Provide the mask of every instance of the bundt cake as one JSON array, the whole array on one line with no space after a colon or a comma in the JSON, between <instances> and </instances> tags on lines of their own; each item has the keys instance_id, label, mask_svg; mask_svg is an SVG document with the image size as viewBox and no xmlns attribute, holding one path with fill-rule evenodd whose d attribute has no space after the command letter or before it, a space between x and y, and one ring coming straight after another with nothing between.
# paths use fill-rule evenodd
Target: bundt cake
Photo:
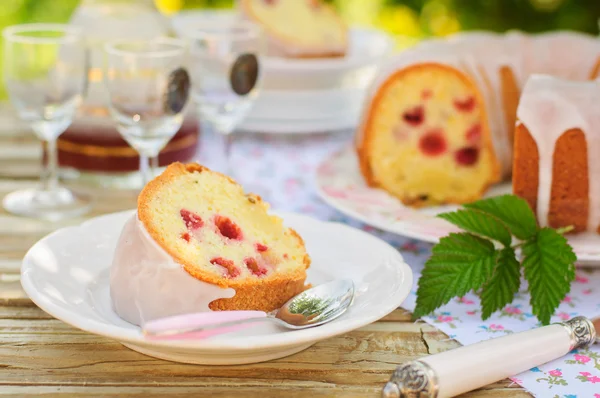
<instances>
[{"instance_id":1,"label":"bundt cake","mask_svg":"<svg viewBox=\"0 0 600 398\"><path fill-rule=\"evenodd\" d=\"M384 189L407 204L415 207L451 203L465 203L479 198L491 184L510 177L513 164L512 152L517 109L522 88L530 75L540 72L575 80L590 80L600 74L600 41L585 34L565 32L537 35L528 35L516 32L505 34L475 32L456 35L448 39L426 41L396 56L382 67L368 94L360 127L356 137L356 147L361 171L368 185Z\"/></svg>"},{"instance_id":2,"label":"bundt cake","mask_svg":"<svg viewBox=\"0 0 600 398\"><path fill-rule=\"evenodd\" d=\"M147 184L139 195L137 214L128 221L119 239L110 275L111 295L116 312L124 319L135 324L165 316L210 310L257 310L270 311L278 308L289 299L305 289L306 270L309 266L310 260L301 237L293 230L284 226L281 219L267 213L268 205L255 195L244 193L243 188L229 178L197 164L173 163L162 174Z\"/></svg>"},{"instance_id":3,"label":"bundt cake","mask_svg":"<svg viewBox=\"0 0 600 398\"><path fill-rule=\"evenodd\" d=\"M600 85L592 82L572 82L545 75L533 75L525 85L517 113L518 121L515 134L513 183L514 193L524 198L536 213L540 226L550 226L554 228L572 226L577 233L588 230L600 232L600 178L589 178L600 173L600 120L600 113L597 108L600 103Z\"/></svg>"},{"instance_id":4,"label":"bundt cake","mask_svg":"<svg viewBox=\"0 0 600 398\"><path fill-rule=\"evenodd\" d=\"M243 16L257 23L264 28L268 41L268 52L272 55L287 57L329 57L344 56L347 50L347 27L331 5L324 4L322 0L239 0L239 7Z\"/></svg>"}]
</instances>

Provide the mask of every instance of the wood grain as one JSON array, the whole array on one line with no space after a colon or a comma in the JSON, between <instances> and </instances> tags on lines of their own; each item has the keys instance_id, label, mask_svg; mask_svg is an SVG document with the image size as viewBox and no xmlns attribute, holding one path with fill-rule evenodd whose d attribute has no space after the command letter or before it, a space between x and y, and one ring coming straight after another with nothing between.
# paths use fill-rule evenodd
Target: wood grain
<instances>
[{"instance_id":1,"label":"wood grain","mask_svg":"<svg viewBox=\"0 0 600 398\"><path fill-rule=\"evenodd\" d=\"M108 397L188 396L237 397L378 397L382 387L397 364L423 356L458 347L457 343L427 324L412 322L410 312L398 309L378 322L346 334L323 341L295 355L266 363L236 366L206 366L179 364L148 357L128 349L117 342L81 331L55 319L38 308L27 298L20 284L19 271L21 260L30 246L43 236L59 228L80 223L83 219L52 223L15 217L0 209L0 396L15 397L41 396L48 397ZM16 189L35 186L40 164L40 145L31 134L7 130L0 132L0 197ZM135 208L136 192L104 189L70 184L73 188L87 191L97 200L90 217ZM472 397L522 398L531 396L517 385L505 380L466 395Z\"/></svg>"}]
</instances>

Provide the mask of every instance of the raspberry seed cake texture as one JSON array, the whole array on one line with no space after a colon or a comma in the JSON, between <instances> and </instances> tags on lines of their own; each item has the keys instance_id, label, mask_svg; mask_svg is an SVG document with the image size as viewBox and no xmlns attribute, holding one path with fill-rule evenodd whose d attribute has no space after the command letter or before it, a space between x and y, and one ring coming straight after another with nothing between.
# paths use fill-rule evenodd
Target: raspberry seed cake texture
<instances>
[{"instance_id":1,"label":"raspberry seed cake texture","mask_svg":"<svg viewBox=\"0 0 600 398\"><path fill-rule=\"evenodd\" d=\"M416 207L449 203L466 203L480 198L491 184L510 177L512 170L514 132L517 109L522 88L530 75L541 72L558 77L581 81L596 78L600 70L600 42L595 38L582 34L563 32L532 36L514 32L504 35L478 32L458 35L447 40L430 40L398 55L384 66L371 88L356 141L356 146L362 173L370 186L382 188L409 205Z\"/></svg>"},{"instance_id":2,"label":"raspberry seed cake texture","mask_svg":"<svg viewBox=\"0 0 600 398\"><path fill-rule=\"evenodd\" d=\"M370 109L364 121L362 140L357 143L361 169L370 185L380 187L398 197L407 205L420 206L448 202L460 203L477 199L489 185L500 180L500 166L493 150L483 99L473 80L458 70L437 63L425 63L399 69L383 83L372 101Z\"/></svg>"},{"instance_id":3,"label":"raspberry seed cake texture","mask_svg":"<svg viewBox=\"0 0 600 398\"><path fill-rule=\"evenodd\" d=\"M243 188L229 178L199 165L174 163L142 190L138 200L138 212L126 225L120 238L111 270L111 294L116 311L125 320L137 324L152 319L189 312L213 310L253 310L272 311L305 289L306 270L311 263L301 237L293 230L284 226L280 218L268 214L268 205L255 195L244 193Z\"/></svg>"},{"instance_id":4,"label":"raspberry seed cake texture","mask_svg":"<svg viewBox=\"0 0 600 398\"><path fill-rule=\"evenodd\" d=\"M239 5L243 16L261 25L265 31L268 39L269 55L297 58L337 57L345 55L348 45L348 28L338 15L332 6L325 4L320 0L239 0Z\"/></svg>"}]
</instances>

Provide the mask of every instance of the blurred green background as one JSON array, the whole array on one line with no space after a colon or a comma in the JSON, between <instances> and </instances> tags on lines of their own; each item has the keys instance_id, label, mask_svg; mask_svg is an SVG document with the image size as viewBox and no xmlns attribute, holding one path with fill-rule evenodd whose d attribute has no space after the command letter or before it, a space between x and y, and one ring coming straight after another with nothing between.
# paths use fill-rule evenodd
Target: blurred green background
<instances>
[{"instance_id":1,"label":"blurred green background","mask_svg":"<svg viewBox=\"0 0 600 398\"><path fill-rule=\"evenodd\" d=\"M376 27L387 31L396 37L398 48L408 47L425 37L446 35L463 30L486 29L497 31L516 29L532 32L537 32L560 29L568 29L586 32L597 35L600 15L600 0L325 0L334 5L349 24ZM10 25L28 22L66 22L81 0L0 0L0 28ZM179 9L216 8L231 8L235 0L104 0L108 1L140 1L154 3L156 7L164 12L174 12ZM4 91L0 84L0 98L4 98Z\"/></svg>"},{"instance_id":2,"label":"blurred green background","mask_svg":"<svg viewBox=\"0 0 600 398\"><path fill-rule=\"evenodd\" d=\"M503 31L510 29L521 29L526 31L535 32L557 29L571 29L597 34L600 15L600 0L325 0L336 5L348 23L355 24L377 26L392 33L417 37L433 35L443 35L461 30L484 29ZM59 22L66 21L81 0L0 0L0 27L25 22ZM186 9L195 8L227 8L233 5L234 0L157 0L157 2Z\"/></svg>"}]
</instances>

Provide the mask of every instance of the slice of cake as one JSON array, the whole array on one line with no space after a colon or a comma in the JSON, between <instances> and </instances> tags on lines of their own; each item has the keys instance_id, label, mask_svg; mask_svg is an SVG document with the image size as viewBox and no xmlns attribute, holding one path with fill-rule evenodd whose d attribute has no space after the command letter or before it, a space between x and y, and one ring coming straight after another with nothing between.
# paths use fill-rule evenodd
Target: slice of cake
<instances>
[{"instance_id":1,"label":"slice of cake","mask_svg":"<svg viewBox=\"0 0 600 398\"><path fill-rule=\"evenodd\" d=\"M124 319L136 324L160 317L209 310L257 310L270 311L278 308L289 299L305 289L306 270L310 263L303 241L295 231L284 226L280 218L268 214L268 205L255 195L244 193L242 187L226 176L209 170L197 164L173 163L159 176L146 185L139 196L137 216L126 225L118 244L111 272L111 295L118 314Z\"/></svg>"},{"instance_id":2,"label":"slice of cake","mask_svg":"<svg viewBox=\"0 0 600 398\"><path fill-rule=\"evenodd\" d=\"M333 8L319 0L240 0L239 5L243 15L253 21L261 25L264 29L269 41L269 53L272 55L288 57L332 57L345 55L347 48L347 27Z\"/></svg>"},{"instance_id":3,"label":"slice of cake","mask_svg":"<svg viewBox=\"0 0 600 398\"><path fill-rule=\"evenodd\" d=\"M421 206L449 203L464 203L479 198L488 186L500 179L500 166L493 149L483 96L475 82L467 73L440 63L431 62L401 67L378 86L366 109L357 143L357 148L361 169L369 185L382 188L401 199L406 205Z\"/></svg>"}]
</instances>

